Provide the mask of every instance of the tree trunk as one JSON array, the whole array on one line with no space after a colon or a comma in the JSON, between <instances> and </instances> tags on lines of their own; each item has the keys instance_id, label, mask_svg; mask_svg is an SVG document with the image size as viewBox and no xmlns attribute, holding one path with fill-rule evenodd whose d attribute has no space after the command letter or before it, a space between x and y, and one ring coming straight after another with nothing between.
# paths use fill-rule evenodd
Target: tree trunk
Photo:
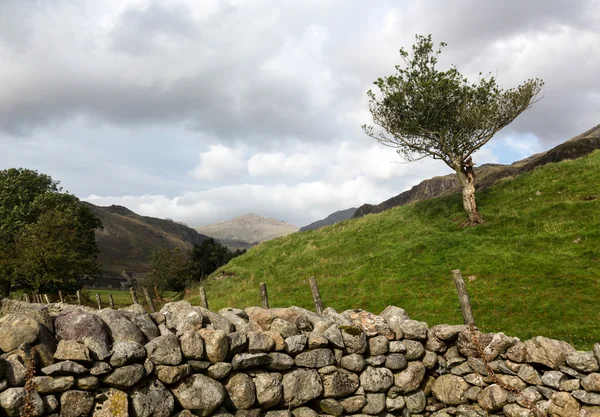
<instances>
[{"instance_id":1,"label":"tree trunk","mask_svg":"<svg viewBox=\"0 0 600 417\"><path fill-rule=\"evenodd\" d=\"M475 188L473 166L474 165L470 157L468 159L460 164L460 169L455 168L460 183L462 187L463 206L468 215L468 224L474 225L483 223L483 218L477 210L475 195Z\"/></svg>"},{"instance_id":2,"label":"tree trunk","mask_svg":"<svg viewBox=\"0 0 600 417\"><path fill-rule=\"evenodd\" d=\"M5 297L9 297L11 284L10 280L0 280L0 299Z\"/></svg>"}]
</instances>

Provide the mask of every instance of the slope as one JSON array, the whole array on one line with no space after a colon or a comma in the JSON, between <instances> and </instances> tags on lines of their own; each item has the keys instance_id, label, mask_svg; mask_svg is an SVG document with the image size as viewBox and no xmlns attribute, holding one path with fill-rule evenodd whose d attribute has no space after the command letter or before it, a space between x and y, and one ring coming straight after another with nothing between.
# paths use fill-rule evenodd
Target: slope
<instances>
[{"instance_id":1,"label":"slope","mask_svg":"<svg viewBox=\"0 0 600 417\"><path fill-rule=\"evenodd\" d=\"M149 268L149 258L153 250L164 248L191 248L193 244L199 244L208 237L199 233L191 228L170 220L141 216L122 206L99 207L87 202L85 203L101 219L104 229L96 231L96 239L99 250L98 259L105 271L119 273L123 270L130 270L138 272L146 272Z\"/></svg>"},{"instance_id":2,"label":"slope","mask_svg":"<svg viewBox=\"0 0 600 417\"><path fill-rule=\"evenodd\" d=\"M466 279L478 325L486 330L501 331L521 337L542 334L567 340L579 346L586 346L600 336L600 328L595 325L600 301L600 186L600 150L580 159L549 164L516 178L506 179L478 193L478 201L486 223L476 227L462 228L458 226L465 218L459 195L453 195L410 204L372 215L346 221L314 231L298 233L261 244L222 268L216 275L227 273L230 278L209 280L205 285L212 307L259 305L258 282L267 282L271 306L297 305L311 309L312 303L306 278L316 275L325 304L338 309L363 308L377 313L389 304L403 306L413 318L426 321L431 325L444 322L461 322L461 313L451 277L451 269L461 269Z\"/></svg>"},{"instance_id":3,"label":"slope","mask_svg":"<svg viewBox=\"0 0 600 417\"><path fill-rule=\"evenodd\" d=\"M332 225L338 222L346 220L352 218L357 208L353 207L348 209L337 211L329 215L325 218L314 222L308 225L301 227L299 231L317 230L318 229L325 226Z\"/></svg>"}]
</instances>

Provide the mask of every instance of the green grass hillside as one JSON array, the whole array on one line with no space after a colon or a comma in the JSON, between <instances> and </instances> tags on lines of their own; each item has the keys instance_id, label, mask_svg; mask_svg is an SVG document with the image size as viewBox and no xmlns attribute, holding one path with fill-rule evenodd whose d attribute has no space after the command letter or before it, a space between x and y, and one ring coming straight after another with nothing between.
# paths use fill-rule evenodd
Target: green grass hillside
<instances>
[{"instance_id":1,"label":"green grass hillside","mask_svg":"<svg viewBox=\"0 0 600 417\"><path fill-rule=\"evenodd\" d=\"M476 227L459 227L465 218L459 195L419 202L380 213L346 221L315 231L297 233L258 245L217 271L235 274L225 279L210 278L205 284L211 309L234 306L260 305L259 282L267 282L271 307L296 305L313 309L307 277L316 276L324 303L338 310L361 308L377 313L388 305L397 305L406 309L411 318L426 321L430 324L461 323L460 309L450 271L459 268L467 282L477 323L485 331L500 331L523 338L540 334L569 341L580 347L590 347L593 342L600 341L600 239L600 150L584 158L547 165L519 177L502 181L495 186L478 193L478 205L487 223Z\"/></svg>"}]
</instances>

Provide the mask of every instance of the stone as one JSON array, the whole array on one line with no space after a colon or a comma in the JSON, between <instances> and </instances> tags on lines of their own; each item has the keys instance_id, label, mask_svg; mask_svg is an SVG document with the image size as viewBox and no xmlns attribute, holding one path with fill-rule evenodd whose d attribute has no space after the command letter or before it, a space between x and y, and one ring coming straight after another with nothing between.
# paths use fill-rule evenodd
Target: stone
<instances>
[{"instance_id":1,"label":"stone","mask_svg":"<svg viewBox=\"0 0 600 417\"><path fill-rule=\"evenodd\" d=\"M133 364L121 367L114 370L109 374L102 377L103 383L111 387L124 390L131 388L135 385L144 377L145 373L143 365L139 364Z\"/></svg>"},{"instance_id":2,"label":"stone","mask_svg":"<svg viewBox=\"0 0 600 417\"><path fill-rule=\"evenodd\" d=\"M249 324L249 318L247 314L243 310L230 307L222 309L217 312L231 323L235 326L236 332L246 332L251 330Z\"/></svg>"},{"instance_id":3,"label":"stone","mask_svg":"<svg viewBox=\"0 0 600 417\"><path fill-rule=\"evenodd\" d=\"M10 314L0 318L0 350L6 352L13 351L23 344L34 344L42 332L43 325L31 317L12 314Z\"/></svg>"},{"instance_id":4,"label":"stone","mask_svg":"<svg viewBox=\"0 0 600 417\"><path fill-rule=\"evenodd\" d=\"M519 368L518 375L522 380L531 385L541 385L543 382L537 370L531 366L526 364L524 364Z\"/></svg>"},{"instance_id":5,"label":"stone","mask_svg":"<svg viewBox=\"0 0 600 417\"><path fill-rule=\"evenodd\" d=\"M272 311L268 310L258 307L252 306L254 307L248 307L244 310L247 314L250 320L254 321L259 325L262 330L266 331L270 330L270 327L273 321L277 317Z\"/></svg>"},{"instance_id":6,"label":"stone","mask_svg":"<svg viewBox=\"0 0 600 417\"><path fill-rule=\"evenodd\" d=\"M120 367L135 362L142 362L146 357L146 350L144 346L139 344L136 342L116 342L113 346L113 353L109 360L111 367Z\"/></svg>"},{"instance_id":7,"label":"stone","mask_svg":"<svg viewBox=\"0 0 600 417\"><path fill-rule=\"evenodd\" d=\"M292 368L294 364L294 359L288 355L282 353L276 352L272 352L268 354L270 362L266 367L269 370L273 370L277 371L286 370Z\"/></svg>"},{"instance_id":8,"label":"stone","mask_svg":"<svg viewBox=\"0 0 600 417\"><path fill-rule=\"evenodd\" d=\"M233 369L233 365L229 363L225 362L220 362L210 366L207 370L207 375L212 378L218 380L222 379L228 376Z\"/></svg>"},{"instance_id":9,"label":"stone","mask_svg":"<svg viewBox=\"0 0 600 417\"><path fill-rule=\"evenodd\" d=\"M565 365L566 361L566 356L570 353L575 352L574 348L566 342L547 338L541 336L537 336L525 342L527 355L525 360L529 363L536 363L544 365L558 371L560 365Z\"/></svg>"},{"instance_id":10,"label":"stone","mask_svg":"<svg viewBox=\"0 0 600 417\"><path fill-rule=\"evenodd\" d=\"M406 348L403 342L401 341L390 341L389 346L389 352L392 353L404 353L406 352Z\"/></svg>"},{"instance_id":11,"label":"stone","mask_svg":"<svg viewBox=\"0 0 600 417\"><path fill-rule=\"evenodd\" d=\"M190 330L189 331L183 332L179 338L179 343L182 353L183 357L187 359L197 360L201 360L205 358L205 353L204 340L196 331Z\"/></svg>"},{"instance_id":12,"label":"stone","mask_svg":"<svg viewBox=\"0 0 600 417\"><path fill-rule=\"evenodd\" d=\"M9 388L0 393L0 407L8 417L18 417L26 414L21 414L26 401L26 392L24 388ZM34 417L38 417L44 415L44 404L39 394L34 391L31 396L32 413L28 415Z\"/></svg>"},{"instance_id":13,"label":"stone","mask_svg":"<svg viewBox=\"0 0 600 417\"><path fill-rule=\"evenodd\" d=\"M360 374L360 385L364 388L366 392L386 392L394 383L394 377L391 371L386 368L378 368L369 366Z\"/></svg>"},{"instance_id":14,"label":"stone","mask_svg":"<svg viewBox=\"0 0 600 417\"><path fill-rule=\"evenodd\" d=\"M175 366L180 364L183 358L181 348L180 348L177 336L173 334L159 336L146 344L145 348L148 359L157 365L170 365Z\"/></svg>"},{"instance_id":15,"label":"stone","mask_svg":"<svg viewBox=\"0 0 600 417\"><path fill-rule=\"evenodd\" d=\"M480 357L480 351L486 347L490 343L494 336L492 333L482 333L477 330L472 331L468 328L459 333L456 345L459 354L463 357Z\"/></svg>"},{"instance_id":16,"label":"stone","mask_svg":"<svg viewBox=\"0 0 600 417\"><path fill-rule=\"evenodd\" d=\"M226 318L221 315L211 311L203 307L193 307L202 314L203 318L203 325L209 324L213 326L211 327L216 330L221 330L228 334L232 332L237 331L235 325Z\"/></svg>"},{"instance_id":17,"label":"stone","mask_svg":"<svg viewBox=\"0 0 600 417\"><path fill-rule=\"evenodd\" d=\"M427 369L432 369L437 365L438 361L438 357L434 352L428 351L426 350L424 356L421 361Z\"/></svg>"},{"instance_id":18,"label":"stone","mask_svg":"<svg viewBox=\"0 0 600 417\"><path fill-rule=\"evenodd\" d=\"M293 324L287 321L283 320L279 318L275 318L272 322L269 330L277 332L284 338L299 334L298 328Z\"/></svg>"},{"instance_id":19,"label":"stone","mask_svg":"<svg viewBox=\"0 0 600 417\"><path fill-rule=\"evenodd\" d=\"M504 414L508 417L535 417L532 411L528 409L513 403L504 406L502 410Z\"/></svg>"},{"instance_id":20,"label":"stone","mask_svg":"<svg viewBox=\"0 0 600 417\"><path fill-rule=\"evenodd\" d=\"M388 306L378 315L388 321L393 317L398 317L403 320L410 320L410 318L404 309L394 306Z\"/></svg>"},{"instance_id":21,"label":"stone","mask_svg":"<svg viewBox=\"0 0 600 417\"><path fill-rule=\"evenodd\" d=\"M277 373L260 373L255 376L253 380L256 388L256 399L261 409L267 409L275 406L280 403L283 397L283 393L282 376Z\"/></svg>"},{"instance_id":22,"label":"stone","mask_svg":"<svg viewBox=\"0 0 600 417\"><path fill-rule=\"evenodd\" d=\"M211 365L210 362L206 361L202 361L188 360L187 363L191 366L194 373L200 373L207 370Z\"/></svg>"},{"instance_id":23,"label":"stone","mask_svg":"<svg viewBox=\"0 0 600 417\"><path fill-rule=\"evenodd\" d=\"M285 406L297 407L319 397L322 393L323 389L320 377L317 371L313 369L296 369L284 375L282 380Z\"/></svg>"},{"instance_id":24,"label":"stone","mask_svg":"<svg viewBox=\"0 0 600 417\"><path fill-rule=\"evenodd\" d=\"M368 339L368 351L371 356L384 355L388 353L389 347L389 341L387 337L383 336L376 336Z\"/></svg>"},{"instance_id":25,"label":"stone","mask_svg":"<svg viewBox=\"0 0 600 417\"><path fill-rule=\"evenodd\" d=\"M367 401L365 396L352 396L338 401L342 406L344 410L347 414L352 414L357 412L361 410L365 406Z\"/></svg>"},{"instance_id":26,"label":"stone","mask_svg":"<svg viewBox=\"0 0 600 417\"><path fill-rule=\"evenodd\" d=\"M565 380L561 381L559 386L559 390L564 391L570 392L581 388L581 381L578 379L568 379L570 380Z\"/></svg>"},{"instance_id":27,"label":"stone","mask_svg":"<svg viewBox=\"0 0 600 417\"><path fill-rule=\"evenodd\" d=\"M287 410L271 410L264 413L264 417L292 417L292 414Z\"/></svg>"},{"instance_id":28,"label":"stone","mask_svg":"<svg viewBox=\"0 0 600 417\"><path fill-rule=\"evenodd\" d=\"M7 381L10 386L16 387L25 385L25 381L27 370L25 365L20 357L16 354L10 354L5 358L4 367L5 376ZM43 368L42 370L42 371L47 368Z\"/></svg>"},{"instance_id":29,"label":"stone","mask_svg":"<svg viewBox=\"0 0 600 417\"><path fill-rule=\"evenodd\" d=\"M247 334L240 332L235 332L228 334L229 344L229 355L232 356L236 355L236 354L244 352L247 348L248 342Z\"/></svg>"},{"instance_id":30,"label":"stone","mask_svg":"<svg viewBox=\"0 0 600 417\"><path fill-rule=\"evenodd\" d=\"M268 334L261 332L248 332L248 351L252 353L266 352L270 352L274 350L275 346L275 342Z\"/></svg>"},{"instance_id":31,"label":"stone","mask_svg":"<svg viewBox=\"0 0 600 417\"><path fill-rule=\"evenodd\" d=\"M357 309L343 311L342 315L351 321L353 326L357 327L363 330L367 336L374 336L381 335L393 340L395 336L394 333L384 318L364 310Z\"/></svg>"},{"instance_id":32,"label":"stone","mask_svg":"<svg viewBox=\"0 0 600 417\"><path fill-rule=\"evenodd\" d=\"M520 391L526 388L527 384L517 376L508 375L500 374L496 374L496 378L501 382L502 386L507 387L507 389L514 391Z\"/></svg>"},{"instance_id":33,"label":"stone","mask_svg":"<svg viewBox=\"0 0 600 417\"><path fill-rule=\"evenodd\" d=\"M354 372L358 373L362 371L366 365L365 360L363 356L358 354L351 354L342 357L340 362L340 366L345 369Z\"/></svg>"},{"instance_id":34,"label":"stone","mask_svg":"<svg viewBox=\"0 0 600 417\"><path fill-rule=\"evenodd\" d=\"M386 399L385 394L381 393L367 393L365 397L366 397L366 405L362 408L362 413L368 415L376 415L380 413L385 409Z\"/></svg>"},{"instance_id":35,"label":"stone","mask_svg":"<svg viewBox=\"0 0 600 417\"><path fill-rule=\"evenodd\" d=\"M84 344L83 341L71 340L60 340L57 346L57 348L54 354L54 359L59 360L69 360L83 362L91 362L90 353L88 349Z\"/></svg>"},{"instance_id":36,"label":"stone","mask_svg":"<svg viewBox=\"0 0 600 417\"><path fill-rule=\"evenodd\" d=\"M412 360L416 360L420 359L424 356L425 352L424 346L418 341L414 340L404 340L404 344L406 348L405 356L407 360L411 361Z\"/></svg>"},{"instance_id":37,"label":"stone","mask_svg":"<svg viewBox=\"0 0 600 417\"><path fill-rule=\"evenodd\" d=\"M482 390L482 388L478 386L471 386L467 391L465 394L465 398L471 402L476 402L478 396Z\"/></svg>"},{"instance_id":38,"label":"stone","mask_svg":"<svg viewBox=\"0 0 600 417\"><path fill-rule=\"evenodd\" d=\"M229 340L225 331L219 330L201 329L199 332L204 340L205 346L205 353L208 360L213 364L224 361L227 357L229 352Z\"/></svg>"},{"instance_id":39,"label":"stone","mask_svg":"<svg viewBox=\"0 0 600 417\"><path fill-rule=\"evenodd\" d=\"M44 408L46 414L49 414L55 412L58 408L60 404L56 396L52 395L42 396L42 400Z\"/></svg>"},{"instance_id":40,"label":"stone","mask_svg":"<svg viewBox=\"0 0 600 417\"><path fill-rule=\"evenodd\" d=\"M353 395L359 387L359 377L353 373L342 369L338 369L333 372L322 376L323 388L323 396L327 398L344 398Z\"/></svg>"},{"instance_id":41,"label":"stone","mask_svg":"<svg viewBox=\"0 0 600 417\"><path fill-rule=\"evenodd\" d=\"M543 383L543 384L547 386L555 389L559 389L560 383L565 377L565 376L562 372L558 371L545 371L541 378Z\"/></svg>"},{"instance_id":42,"label":"stone","mask_svg":"<svg viewBox=\"0 0 600 417\"><path fill-rule=\"evenodd\" d=\"M88 371L84 366L75 362L71 361L61 361L49 366L42 368L41 371L43 373L50 376L67 375L81 375L87 373Z\"/></svg>"},{"instance_id":43,"label":"stone","mask_svg":"<svg viewBox=\"0 0 600 417\"><path fill-rule=\"evenodd\" d=\"M580 407L579 403L575 400L571 394L564 392L557 392L552 395L551 402L548 408L548 412L551 417L578 417L579 415Z\"/></svg>"},{"instance_id":44,"label":"stone","mask_svg":"<svg viewBox=\"0 0 600 417\"><path fill-rule=\"evenodd\" d=\"M91 359L97 361L103 361L111 356L111 352L109 349L109 344L101 342L91 338L83 339L83 342L90 354Z\"/></svg>"},{"instance_id":45,"label":"stone","mask_svg":"<svg viewBox=\"0 0 600 417\"><path fill-rule=\"evenodd\" d=\"M377 356L369 356L365 357L365 361L366 365L378 367L384 365L384 364L386 360L386 356L384 355L379 355Z\"/></svg>"},{"instance_id":46,"label":"stone","mask_svg":"<svg viewBox=\"0 0 600 417\"><path fill-rule=\"evenodd\" d=\"M148 340L152 340L160 335L160 332L157 325L149 314L145 310L140 304L133 304L127 307L119 309L128 319L142 331Z\"/></svg>"},{"instance_id":47,"label":"stone","mask_svg":"<svg viewBox=\"0 0 600 417\"><path fill-rule=\"evenodd\" d=\"M308 336L308 345L309 349L325 348L328 347L329 342L327 338L321 333L316 331L312 331Z\"/></svg>"},{"instance_id":48,"label":"stone","mask_svg":"<svg viewBox=\"0 0 600 417\"><path fill-rule=\"evenodd\" d=\"M172 394L161 382L153 378L146 380L135 388L130 395L130 401L134 417L148 417L152 416L161 417L169 417L173 413L175 406L175 402Z\"/></svg>"},{"instance_id":49,"label":"stone","mask_svg":"<svg viewBox=\"0 0 600 417\"><path fill-rule=\"evenodd\" d=\"M113 388L103 389L96 393L94 400L96 405L92 416L95 417L125 417L129 416L128 407L128 395L123 391ZM134 416L139 417L144 414L134 414Z\"/></svg>"},{"instance_id":50,"label":"stone","mask_svg":"<svg viewBox=\"0 0 600 417\"><path fill-rule=\"evenodd\" d=\"M600 373L591 373L585 377L581 382L582 387L587 391L594 392L600 392Z\"/></svg>"},{"instance_id":51,"label":"stone","mask_svg":"<svg viewBox=\"0 0 600 417\"><path fill-rule=\"evenodd\" d=\"M394 382L395 386L399 388L401 392L406 393L416 390L420 385L424 377L426 369L422 363L418 362L409 362L406 369L394 375Z\"/></svg>"},{"instance_id":52,"label":"stone","mask_svg":"<svg viewBox=\"0 0 600 417\"><path fill-rule=\"evenodd\" d=\"M518 342L506 351L506 355L509 360L516 362L525 362L527 358L527 347L525 343L521 342Z\"/></svg>"},{"instance_id":53,"label":"stone","mask_svg":"<svg viewBox=\"0 0 600 417\"><path fill-rule=\"evenodd\" d=\"M342 337L344 344L344 351L348 354L362 354L366 352L367 346L367 338L365 333L360 329L356 327L349 327L341 327Z\"/></svg>"},{"instance_id":54,"label":"stone","mask_svg":"<svg viewBox=\"0 0 600 417\"><path fill-rule=\"evenodd\" d=\"M248 409L252 407L256 401L256 389L253 381L251 377L244 373L236 373L229 377L227 382L225 385L228 395L228 399L236 409Z\"/></svg>"},{"instance_id":55,"label":"stone","mask_svg":"<svg viewBox=\"0 0 600 417\"><path fill-rule=\"evenodd\" d=\"M323 334L333 346L340 349L344 349L344 344L342 334L338 326L336 325L332 325L327 328L323 333Z\"/></svg>"},{"instance_id":56,"label":"stone","mask_svg":"<svg viewBox=\"0 0 600 417\"><path fill-rule=\"evenodd\" d=\"M600 371L600 367L596 358L593 351L577 351L568 353L565 358L568 365L578 371L588 373Z\"/></svg>"},{"instance_id":57,"label":"stone","mask_svg":"<svg viewBox=\"0 0 600 417\"><path fill-rule=\"evenodd\" d=\"M578 379L584 379L586 375L579 372L574 369L567 366L560 366L559 369L561 372L565 373L565 374Z\"/></svg>"},{"instance_id":58,"label":"stone","mask_svg":"<svg viewBox=\"0 0 600 417\"><path fill-rule=\"evenodd\" d=\"M409 320L400 321L399 325L403 332L405 340L406 339L423 341L427 339L428 329L427 323L409 319Z\"/></svg>"},{"instance_id":59,"label":"stone","mask_svg":"<svg viewBox=\"0 0 600 417\"><path fill-rule=\"evenodd\" d=\"M330 365L334 364L334 357L332 351L328 349L317 349L308 351L298 354L295 358L295 362L296 366L302 367L313 368L319 368Z\"/></svg>"},{"instance_id":60,"label":"stone","mask_svg":"<svg viewBox=\"0 0 600 417\"><path fill-rule=\"evenodd\" d=\"M160 311L165 317L165 324L168 329L174 330L177 334L181 334L189 330L197 330L202 328L203 320L201 312L184 299L180 301L167 303L162 307Z\"/></svg>"},{"instance_id":61,"label":"stone","mask_svg":"<svg viewBox=\"0 0 600 417\"><path fill-rule=\"evenodd\" d=\"M315 411L308 407L300 407L298 408L297 408L292 411L292 415L295 417L318 417L318 415Z\"/></svg>"},{"instance_id":62,"label":"stone","mask_svg":"<svg viewBox=\"0 0 600 417\"><path fill-rule=\"evenodd\" d=\"M427 338L425 344L425 349L429 351L440 353L444 353L447 349L447 347L446 343L437 338L434 334L429 331L428 330Z\"/></svg>"},{"instance_id":63,"label":"stone","mask_svg":"<svg viewBox=\"0 0 600 417\"><path fill-rule=\"evenodd\" d=\"M509 396L509 392L496 384L492 384L484 388L478 396L477 401L479 405L485 410L490 411L496 411L502 409L508 402Z\"/></svg>"},{"instance_id":64,"label":"stone","mask_svg":"<svg viewBox=\"0 0 600 417\"><path fill-rule=\"evenodd\" d=\"M94 404L94 398L91 392L76 390L72 390L63 393L60 398L60 417L74 417L87 416L91 411Z\"/></svg>"},{"instance_id":65,"label":"stone","mask_svg":"<svg viewBox=\"0 0 600 417\"><path fill-rule=\"evenodd\" d=\"M516 396L516 401L520 406L526 407L530 404L534 404L543 399L543 397L535 386L530 386L521 391L519 395Z\"/></svg>"},{"instance_id":66,"label":"stone","mask_svg":"<svg viewBox=\"0 0 600 417\"><path fill-rule=\"evenodd\" d=\"M110 365L105 362L97 361L99 362L94 362L92 366L89 371L91 375L97 376L102 375L109 373L112 369Z\"/></svg>"},{"instance_id":67,"label":"stone","mask_svg":"<svg viewBox=\"0 0 600 417\"><path fill-rule=\"evenodd\" d=\"M453 341L457 339L460 332L468 330L468 325L454 325L443 324L437 325L432 327L429 331L439 339L443 341Z\"/></svg>"},{"instance_id":68,"label":"stone","mask_svg":"<svg viewBox=\"0 0 600 417\"><path fill-rule=\"evenodd\" d=\"M305 334L299 334L301 335L296 335L285 338L285 349L284 347L285 352L292 355L296 355L304 350L307 344L308 340L308 336Z\"/></svg>"},{"instance_id":69,"label":"stone","mask_svg":"<svg viewBox=\"0 0 600 417\"><path fill-rule=\"evenodd\" d=\"M233 370L242 370L261 366L265 366L272 363L272 357L265 353L239 353L234 356L231 363ZM289 358L293 365L293 359L286 355L285 356ZM277 357L281 357L278 355L285 355L277 353Z\"/></svg>"},{"instance_id":70,"label":"stone","mask_svg":"<svg viewBox=\"0 0 600 417\"><path fill-rule=\"evenodd\" d=\"M339 402L334 399L330 398L326 398L318 401L317 403L319 411L323 414L330 415L338 417L342 415L344 410L342 406Z\"/></svg>"},{"instance_id":71,"label":"stone","mask_svg":"<svg viewBox=\"0 0 600 417\"><path fill-rule=\"evenodd\" d=\"M147 340L144 334L136 325L131 322L123 312L108 308L99 311L98 315L109 329L109 333L112 343L119 342L124 342L131 341L143 345L145 344Z\"/></svg>"},{"instance_id":72,"label":"stone","mask_svg":"<svg viewBox=\"0 0 600 417\"><path fill-rule=\"evenodd\" d=\"M571 391L571 395L578 400L585 404L592 405L599 405L600 407L600 394L587 392L583 390L576 390L572 392Z\"/></svg>"},{"instance_id":73,"label":"stone","mask_svg":"<svg viewBox=\"0 0 600 417\"><path fill-rule=\"evenodd\" d=\"M555 390L541 385L537 385L539 386L536 386L537 390L547 399L550 399L554 393L555 392L557 392Z\"/></svg>"},{"instance_id":74,"label":"stone","mask_svg":"<svg viewBox=\"0 0 600 417\"><path fill-rule=\"evenodd\" d=\"M386 409L387 411L392 413L401 411L405 408L405 404L404 397L402 396L398 396L394 398L390 398L390 396L386 397Z\"/></svg>"},{"instance_id":75,"label":"stone","mask_svg":"<svg viewBox=\"0 0 600 417\"><path fill-rule=\"evenodd\" d=\"M580 416L583 417L600 417L600 407L587 406L583 406L582 408L581 406Z\"/></svg>"},{"instance_id":76,"label":"stone","mask_svg":"<svg viewBox=\"0 0 600 417\"><path fill-rule=\"evenodd\" d=\"M468 362L464 362L456 366L451 369L451 373L454 375L460 376L464 376L473 372L473 370L471 366L470 366Z\"/></svg>"},{"instance_id":77,"label":"stone","mask_svg":"<svg viewBox=\"0 0 600 417\"><path fill-rule=\"evenodd\" d=\"M263 332L266 334L270 337L272 338L275 343L274 351L283 351L285 348L285 343L284 339L280 333L272 330L271 330Z\"/></svg>"},{"instance_id":78,"label":"stone","mask_svg":"<svg viewBox=\"0 0 600 417\"><path fill-rule=\"evenodd\" d=\"M235 417L260 417L261 413L261 410L257 408L253 409L243 410L236 410L235 415Z\"/></svg>"},{"instance_id":79,"label":"stone","mask_svg":"<svg viewBox=\"0 0 600 417\"><path fill-rule=\"evenodd\" d=\"M95 376L85 376L77 378L76 383L76 387L81 390L91 391L96 390L99 386L99 379Z\"/></svg>"},{"instance_id":80,"label":"stone","mask_svg":"<svg viewBox=\"0 0 600 417\"><path fill-rule=\"evenodd\" d=\"M191 410L194 414L206 417L213 413L224 401L226 397L226 391L222 384L203 375L199 374L194 374L177 384L172 390L173 394L184 409Z\"/></svg>"},{"instance_id":81,"label":"stone","mask_svg":"<svg viewBox=\"0 0 600 417\"><path fill-rule=\"evenodd\" d=\"M159 380L163 383L167 385L171 385L176 383L180 381L192 373L192 367L188 363L176 366L157 365L154 372Z\"/></svg>"},{"instance_id":82,"label":"stone","mask_svg":"<svg viewBox=\"0 0 600 417\"><path fill-rule=\"evenodd\" d=\"M420 413L425 411L426 403L426 398L425 393L421 390L415 392L405 396L404 399L406 406L407 411L413 414Z\"/></svg>"},{"instance_id":83,"label":"stone","mask_svg":"<svg viewBox=\"0 0 600 417\"><path fill-rule=\"evenodd\" d=\"M504 333L500 332L493 335L491 340L483 350L483 352L488 361L492 361L496 359L499 355L503 353L509 348L518 342L519 340L516 338L506 336Z\"/></svg>"},{"instance_id":84,"label":"stone","mask_svg":"<svg viewBox=\"0 0 600 417\"><path fill-rule=\"evenodd\" d=\"M75 383L75 378L71 376L58 377L44 376L37 376L33 378L33 386L35 391L41 394L45 394L58 393L66 391L70 389Z\"/></svg>"},{"instance_id":85,"label":"stone","mask_svg":"<svg viewBox=\"0 0 600 417\"><path fill-rule=\"evenodd\" d=\"M473 373L465 376L462 378L468 383L472 385L481 386L485 386L492 382L490 378L477 373Z\"/></svg>"},{"instance_id":86,"label":"stone","mask_svg":"<svg viewBox=\"0 0 600 417\"><path fill-rule=\"evenodd\" d=\"M432 393L437 400L447 405L456 406L467 403L466 394L470 387L468 383L462 378L458 376L450 374L444 374L437 378L433 384L432 389Z\"/></svg>"}]
</instances>

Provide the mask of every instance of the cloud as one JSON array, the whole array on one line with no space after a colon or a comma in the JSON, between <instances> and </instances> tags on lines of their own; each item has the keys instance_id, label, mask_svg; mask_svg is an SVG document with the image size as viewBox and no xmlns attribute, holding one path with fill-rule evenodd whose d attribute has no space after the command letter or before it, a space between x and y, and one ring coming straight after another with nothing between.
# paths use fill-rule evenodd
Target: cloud
<instances>
[{"instance_id":1,"label":"cloud","mask_svg":"<svg viewBox=\"0 0 600 417\"><path fill-rule=\"evenodd\" d=\"M189 172L193 178L201 180L216 180L228 178L235 178L244 175L246 172L245 166L246 164L241 151L237 149L232 149L217 143L216 145L210 145L207 152L200 153L199 158L200 160L198 165Z\"/></svg>"}]
</instances>

